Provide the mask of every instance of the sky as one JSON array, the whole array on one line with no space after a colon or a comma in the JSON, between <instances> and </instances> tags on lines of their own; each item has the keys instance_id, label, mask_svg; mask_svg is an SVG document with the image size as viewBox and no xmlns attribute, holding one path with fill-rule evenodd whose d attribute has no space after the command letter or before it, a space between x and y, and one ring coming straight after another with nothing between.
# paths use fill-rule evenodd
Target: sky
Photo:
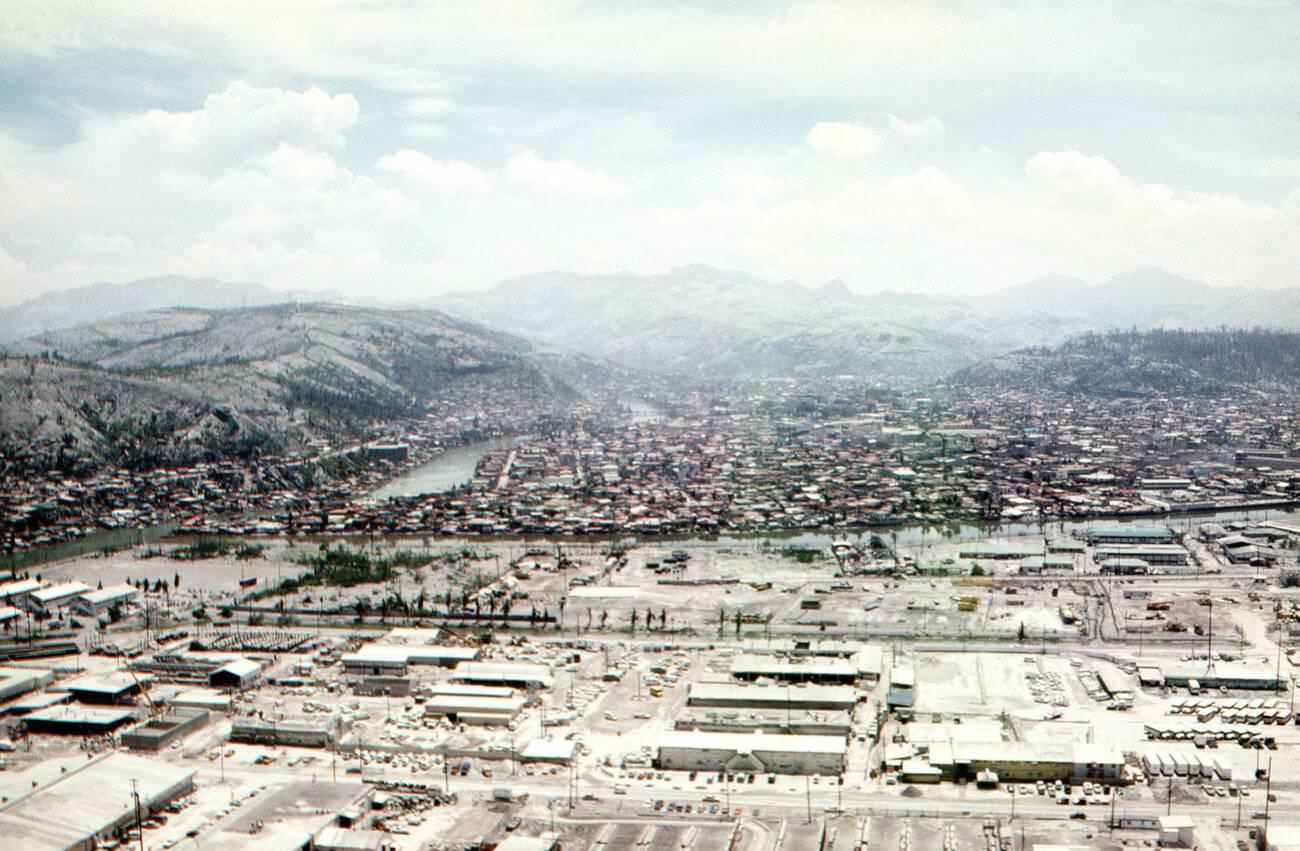
<instances>
[{"instance_id":1,"label":"sky","mask_svg":"<svg viewBox=\"0 0 1300 851\"><path fill-rule=\"evenodd\" d=\"M0 303L14 303L54 289L165 274L206 276L383 301L420 301L540 271L656 273L695 262L813 286L838 278L860 293L886 289L965 296L1062 273L1094 281L1139 267L1158 266L1217 286L1300 286L1300 13L1290 0L1063 2L739 2L296 0L177 3L172 0L0 0Z\"/></svg>"}]
</instances>

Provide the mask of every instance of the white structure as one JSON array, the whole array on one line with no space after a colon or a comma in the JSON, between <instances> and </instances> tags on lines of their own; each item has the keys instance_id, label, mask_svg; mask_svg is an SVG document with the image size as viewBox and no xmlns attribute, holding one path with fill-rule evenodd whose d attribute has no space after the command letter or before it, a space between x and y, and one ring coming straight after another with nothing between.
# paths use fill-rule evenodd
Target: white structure
<instances>
[{"instance_id":1,"label":"white structure","mask_svg":"<svg viewBox=\"0 0 1300 851\"><path fill-rule=\"evenodd\" d=\"M813 774L836 776L842 774L847 747L845 740L840 737L671 731L660 735L658 767L669 770L697 770L754 773Z\"/></svg>"},{"instance_id":2,"label":"white structure","mask_svg":"<svg viewBox=\"0 0 1300 851\"><path fill-rule=\"evenodd\" d=\"M455 681L491 685L503 685L522 688L535 687L547 688L554 684L549 668L540 664L516 663L482 663L468 662L456 666L450 678Z\"/></svg>"},{"instance_id":3,"label":"white structure","mask_svg":"<svg viewBox=\"0 0 1300 851\"><path fill-rule=\"evenodd\" d=\"M42 612L51 614L70 605L83 594L92 590L89 585L79 582L70 582L34 591L27 596L27 607L34 612Z\"/></svg>"},{"instance_id":4,"label":"white structure","mask_svg":"<svg viewBox=\"0 0 1300 851\"><path fill-rule=\"evenodd\" d=\"M121 605L132 601L140 594L137 588L124 583L96 590L89 591L81 595L71 603L74 610L85 615L95 617L107 611L115 605Z\"/></svg>"},{"instance_id":5,"label":"white structure","mask_svg":"<svg viewBox=\"0 0 1300 851\"><path fill-rule=\"evenodd\" d=\"M193 788L194 769L176 766L166 762L122 753L114 753L105 758L64 773L28 794L13 800L0 809L0 831L4 847L32 851L61 851L96 847L96 838L110 839L112 829L135 822L136 813L132 794L133 780L141 802L141 816L146 817Z\"/></svg>"}]
</instances>

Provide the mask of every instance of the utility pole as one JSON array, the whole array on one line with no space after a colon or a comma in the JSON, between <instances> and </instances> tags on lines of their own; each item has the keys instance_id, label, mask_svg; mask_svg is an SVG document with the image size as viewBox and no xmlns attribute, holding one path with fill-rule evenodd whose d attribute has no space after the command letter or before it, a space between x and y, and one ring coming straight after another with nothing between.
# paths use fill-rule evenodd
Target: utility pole
<instances>
[{"instance_id":1,"label":"utility pole","mask_svg":"<svg viewBox=\"0 0 1300 851\"><path fill-rule=\"evenodd\" d=\"M1264 815L1264 829L1266 836L1269 828L1272 771L1271 770L1272 758L1270 755L1266 778L1266 791Z\"/></svg>"},{"instance_id":2,"label":"utility pole","mask_svg":"<svg viewBox=\"0 0 1300 851\"><path fill-rule=\"evenodd\" d=\"M807 816L807 823L812 824L811 792L811 781L809 776L805 774L806 788Z\"/></svg>"},{"instance_id":3,"label":"utility pole","mask_svg":"<svg viewBox=\"0 0 1300 851\"><path fill-rule=\"evenodd\" d=\"M131 779L132 794L135 810L135 825L140 847L140 851L145 851L143 836L143 831L141 821L140 802L137 779Z\"/></svg>"},{"instance_id":4,"label":"utility pole","mask_svg":"<svg viewBox=\"0 0 1300 851\"><path fill-rule=\"evenodd\" d=\"M1169 779L1167 802L1167 815L1171 815L1173 796L1173 787L1174 779L1172 775Z\"/></svg>"}]
</instances>

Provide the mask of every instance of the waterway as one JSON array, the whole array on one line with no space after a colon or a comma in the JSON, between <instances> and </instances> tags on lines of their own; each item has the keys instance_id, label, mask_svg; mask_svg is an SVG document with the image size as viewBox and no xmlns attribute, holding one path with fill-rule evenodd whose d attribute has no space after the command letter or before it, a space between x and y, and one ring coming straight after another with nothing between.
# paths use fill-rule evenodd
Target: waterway
<instances>
[{"instance_id":1,"label":"waterway","mask_svg":"<svg viewBox=\"0 0 1300 851\"><path fill-rule=\"evenodd\" d=\"M380 499L395 497L413 497L428 494L445 493L469 482L474 476L478 462L488 452L501 449L506 449L519 445L525 438L516 437L494 439L472 443L450 449L431 461L411 470L375 491L373 496Z\"/></svg>"}]
</instances>

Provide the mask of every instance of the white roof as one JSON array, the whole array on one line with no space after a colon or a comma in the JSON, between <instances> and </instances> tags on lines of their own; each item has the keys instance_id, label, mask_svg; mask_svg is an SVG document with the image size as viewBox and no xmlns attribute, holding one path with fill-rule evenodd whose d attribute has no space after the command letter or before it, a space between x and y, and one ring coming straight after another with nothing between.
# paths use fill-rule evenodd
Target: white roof
<instances>
[{"instance_id":1,"label":"white roof","mask_svg":"<svg viewBox=\"0 0 1300 851\"><path fill-rule=\"evenodd\" d=\"M452 675L453 679L468 680L535 682L548 686L552 681L549 669L546 665L522 663L489 663L464 662L457 664Z\"/></svg>"},{"instance_id":2,"label":"white roof","mask_svg":"<svg viewBox=\"0 0 1300 851\"><path fill-rule=\"evenodd\" d=\"M845 754L848 746L842 737L755 733L727 733L692 731L668 731L658 736L659 748L710 750L733 750L740 753L769 752Z\"/></svg>"},{"instance_id":3,"label":"white roof","mask_svg":"<svg viewBox=\"0 0 1300 851\"><path fill-rule=\"evenodd\" d=\"M91 590L90 586L83 583L74 581L31 592L31 597L39 603L44 603L68 597L80 595Z\"/></svg>"},{"instance_id":4,"label":"white roof","mask_svg":"<svg viewBox=\"0 0 1300 851\"><path fill-rule=\"evenodd\" d=\"M258 662L244 658L238 658L230 661L213 671L213 674L221 672L229 673L242 678L254 675L258 673L262 670L261 666Z\"/></svg>"},{"instance_id":5,"label":"white roof","mask_svg":"<svg viewBox=\"0 0 1300 851\"><path fill-rule=\"evenodd\" d=\"M147 804L159 804L166 795L189 784L195 773L195 769L175 766L165 762L121 753L115 753L103 759L70 771L28 795L0 809L0 834L5 837L5 846L30 851L57 851L79 845L92 835L134 811L130 781L136 780L141 801Z\"/></svg>"},{"instance_id":6,"label":"white roof","mask_svg":"<svg viewBox=\"0 0 1300 851\"><path fill-rule=\"evenodd\" d=\"M794 704L805 702L832 702L851 705L856 702L858 694L854 687L833 685L806 685L792 686L767 684L753 685L739 685L731 683L707 683L697 682L689 685L689 699L717 700L748 700L770 702L787 702Z\"/></svg>"},{"instance_id":7,"label":"white roof","mask_svg":"<svg viewBox=\"0 0 1300 851\"><path fill-rule=\"evenodd\" d=\"M42 583L35 580L26 579L10 582L0 585L0 599L6 598L10 596L29 593L37 590L42 587Z\"/></svg>"},{"instance_id":8,"label":"white roof","mask_svg":"<svg viewBox=\"0 0 1300 851\"><path fill-rule=\"evenodd\" d=\"M571 759L576 751L576 743L571 740L537 739L528 744L520 753L521 760L558 760Z\"/></svg>"},{"instance_id":9,"label":"white roof","mask_svg":"<svg viewBox=\"0 0 1300 851\"><path fill-rule=\"evenodd\" d=\"M115 600L133 597L139 593L137 588L125 583L82 593L80 598L91 603L97 603L110 602Z\"/></svg>"}]
</instances>

